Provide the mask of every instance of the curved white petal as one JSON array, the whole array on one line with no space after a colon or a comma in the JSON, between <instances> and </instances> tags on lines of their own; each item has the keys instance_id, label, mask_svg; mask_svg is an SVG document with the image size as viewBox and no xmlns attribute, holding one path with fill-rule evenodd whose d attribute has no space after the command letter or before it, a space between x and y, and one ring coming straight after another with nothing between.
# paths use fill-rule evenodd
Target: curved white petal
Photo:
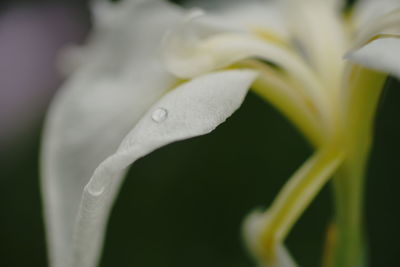
<instances>
[{"instance_id":1,"label":"curved white petal","mask_svg":"<svg viewBox=\"0 0 400 267\"><path fill-rule=\"evenodd\" d=\"M248 34L225 33L212 35L207 38L202 39L197 37L197 33L185 28L190 26L185 25L184 27L170 32L165 39L163 55L167 68L178 77L189 78L218 69L223 68L242 60L254 57L263 59L272 62L276 64L301 80L306 80L312 84L316 81L310 72L309 66L304 63L299 56L292 51L274 43L265 42L261 39Z\"/></svg>"},{"instance_id":2,"label":"curved white petal","mask_svg":"<svg viewBox=\"0 0 400 267\"><path fill-rule=\"evenodd\" d=\"M353 45L353 50L361 47L372 40L391 35L400 35L400 7L376 18L370 20L362 27L356 31L355 37L355 41Z\"/></svg>"},{"instance_id":3,"label":"curved white petal","mask_svg":"<svg viewBox=\"0 0 400 267\"><path fill-rule=\"evenodd\" d=\"M359 49L348 54L347 58L353 62L357 63L371 69L390 74L400 78L400 38L379 38L367 44Z\"/></svg>"},{"instance_id":4,"label":"curved white petal","mask_svg":"<svg viewBox=\"0 0 400 267\"><path fill-rule=\"evenodd\" d=\"M182 18L180 12L161 1L128 1L122 7L117 4L110 6L97 6L95 27L88 44L80 49L81 58L74 72L53 102L48 116L43 139L42 162L42 186L50 263L54 267L71 267L73 229L83 190L98 164L115 151L123 138L132 128L148 108L168 90L174 87L177 80L164 70L156 55L164 32Z\"/></svg>"},{"instance_id":5,"label":"curved white petal","mask_svg":"<svg viewBox=\"0 0 400 267\"><path fill-rule=\"evenodd\" d=\"M209 13L208 20L213 21L215 25L223 26L238 30L247 31L251 30L256 27L259 28L263 28L276 34L284 38L288 37L284 22L276 2L275 1L257 0L248 0L244 1L236 0L219 0L211 1L193 0L191 1L186 1L185 6L192 8L200 8L204 9Z\"/></svg>"},{"instance_id":6,"label":"curved white petal","mask_svg":"<svg viewBox=\"0 0 400 267\"><path fill-rule=\"evenodd\" d=\"M360 0L356 2L354 7L353 22L356 29L361 29L366 26L372 21L388 13L397 8L400 8L400 1L396 0Z\"/></svg>"},{"instance_id":7,"label":"curved white petal","mask_svg":"<svg viewBox=\"0 0 400 267\"><path fill-rule=\"evenodd\" d=\"M322 116L326 116L327 99L323 91L320 81L305 62L296 54L288 48L278 44L266 42L262 39L249 34L229 33L215 34L203 39L197 37L195 29L183 23L183 27L178 28L168 34L164 42L164 49L163 54L165 63L169 71L179 77L185 78L189 78L212 71L230 66L243 60L251 58L259 58L276 64L295 80L301 84L300 90L302 94L311 99Z\"/></svg>"},{"instance_id":8,"label":"curved white petal","mask_svg":"<svg viewBox=\"0 0 400 267\"><path fill-rule=\"evenodd\" d=\"M235 70L211 74L200 77L182 85L167 94L146 113L129 134L125 137L117 151L106 159L97 167L91 180L85 187L76 225L75 238L75 255L73 267L91 267L95 265L100 248L104 233L104 229L113 200L118 192L124 173L127 167L139 158L148 154L158 148L172 142L196 136L207 134L224 121L240 106L251 84L256 77L256 72L245 70Z\"/></svg>"}]
</instances>

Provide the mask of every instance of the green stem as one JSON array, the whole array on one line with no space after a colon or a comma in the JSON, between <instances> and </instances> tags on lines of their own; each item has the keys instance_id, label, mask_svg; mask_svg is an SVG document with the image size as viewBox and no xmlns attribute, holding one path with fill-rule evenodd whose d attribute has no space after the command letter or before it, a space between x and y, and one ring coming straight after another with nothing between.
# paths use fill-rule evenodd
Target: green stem
<instances>
[{"instance_id":1,"label":"green stem","mask_svg":"<svg viewBox=\"0 0 400 267\"><path fill-rule=\"evenodd\" d=\"M366 244L364 234L364 224L363 226L364 212L363 206L364 198L364 182L366 159L367 152L363 155L347 160L341 167L333 180L336 209L335 226L335 240L333 246L332 263L331 267L366 267Z\"/></svg>"},{"instance_id":2,"label":"green stem","mask_svg":"<svg viewBox=\"0 0 400 267\"><path fill-rule=\"evenodd\" d=\"M349 100L344 113L346 117L343 129L344 144L347 150L346 158L333 180L336 214L335 219L333 239L329 245L327 257L325 260L325 267L367 267L366 252L366 244L364 235L363 214L365 171L368 159L373 136L373 127L376 109L384 83L386 79L386 75L356 66L353 69L352 77L347 96Z\"/></svg>"}]
</instances>

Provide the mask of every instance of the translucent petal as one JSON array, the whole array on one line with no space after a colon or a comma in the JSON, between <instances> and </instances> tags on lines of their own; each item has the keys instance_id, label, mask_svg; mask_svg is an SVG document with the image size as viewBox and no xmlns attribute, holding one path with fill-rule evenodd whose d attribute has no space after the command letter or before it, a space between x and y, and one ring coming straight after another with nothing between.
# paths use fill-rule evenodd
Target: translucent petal
<instances>
[{"instance_id":1,"label":"translucent petal","mask_svg":"<svg viewBox=\"0 0 400 267\"><path fill-rule=\"evenodd\" d=\"M172 142L208 133L229 117L241 104L249 87L256 77L256 73L252 71L242 70L215 73L203 76L184 84L167 94L146 113L129 134L125 137L117 151L101 163L96 169L90 181L85 187L81 204L78 214L78 218L75 231L75 260L72 266L77 267L90 267L94 266L100 249L106 223L110 208L121 184L123 175L127 167L139 158L144 156L156 149Z\"/></svg>"},{"instance_id":2,"label":"translucent petal","mask_svg":"<svg viewBox=\"0 0 400 267\"><path fill-rule=\"evenodd\" d=\"M107 7L102 6L102 12L96 11L96 24L88 43L80 49L81 57L72 75L56 97L49 111L44 133L42 155L42 187L50 263L54 267L71 267L73 235L73 229L83 189L97 166L107 157L116 150L121 141L153 103L176 84L176 79L164 70L156 55L164 32L170 27L174 27L181 16L180 12L161 1L140 2L136 1L127 1L122 10L118 4ZM112 16L115 12L119 14L118 18ZM102 24L97 22L103 20Z\"/></svg>"}]
</instances>

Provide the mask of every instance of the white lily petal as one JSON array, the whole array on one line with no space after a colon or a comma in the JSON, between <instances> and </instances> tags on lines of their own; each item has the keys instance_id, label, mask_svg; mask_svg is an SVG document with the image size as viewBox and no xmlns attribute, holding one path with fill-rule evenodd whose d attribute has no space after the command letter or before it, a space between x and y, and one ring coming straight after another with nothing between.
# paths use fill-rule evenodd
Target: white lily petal
<instances>
[{"instance_id":1,"label":"white lily petal","mask_svg":"<svg viewBox=\"0 0 400 267\"><path fill-rule=\"evenodd\" d=\"M320 81L305 62L299 56L289 49L278 44L266 42L262 39L248 34L224 33L220 34L216 34L204 39L200 39L196 36L196 32L191 32L192 28L187 25L183 25L183 28L179 28L169 33L164 42L164 61L169 71L179 77L184 78L189 78L212 71L227 67L233 64L249 58L259 58L276 64L301 85L299 88L301 94L316 104L316 108L321 116L327 117L326 104L327 99L323 91Z\"/></svg>"},{"instance_id":2,"label":"white lily petal","mask_svg":"<svg viewBox=\"0 0 400 267\"><path fill-rule=\"evenodd\" d=\"M205 9L213 10L217 10L218 11L232 8L232 6L242 5L244 1L240 0L188 0L183 3L187 7L197 7ZM247 0L245 1L249 4L258 4L260 5L267 1L263 0Z\"/></svg>"},{"instance_id":3,"label":"white lily petal","mask_svg":"<svg viewBox=\"0 0 400 267\"><path fill-rule=\"evenodd\" d=\"M278 45L265 42L261 39L248 34L225 33L212 35L207 38L200 38L197 34L196 29L192 29L190 25L183 25L183 27L178 28L170 32L165 39L163 55L167 68L178 77L189 78L215 70L223 68L242 60L254 57L263 59L274 63L300 80L303 81L312 87L318 87L316 79L311 72L309 66L304 63L301 58L290 50ZM319 87L316 91L320 91Z\"/></svg>"},{"instance_id":4,"label":"white lily petal","mask_svg":"<svg viewBox=\"0 0 400 267\"><path fill-rule=\"evenodd\" d=\"M275 1L251 0L244 1L236 0L217 0L213 1L194 0L185 2L185 6L205 9L209 13L208 20L213 21L215 25L219 25L242 31L249 31L255 27L259 28L263 28L268 31L283 38L287 38L288 34L285 28L285 24Z\"/></svg>"},{"instance_id":5,"label":"white lily petal","mask_svg":"<svg viewBox=\"0 0 400 267\"><path fill-rule=\"evenodd\" d=\"M307 0L303 1L287 0L282 1L283 10L286 16L287 24L295 39L299 44L306 57L315 69L331 88L328 89L337 90L340 86L343 63L342 56L347 46L342 23L341 14L336 8L337 1L323 0Z\"/></svg>"},{"instance_id":6,"label":"white lily petal","mask_svg":"<svg viewBox=\"0 0 400 267\"><path fill-rule=\"evenodd\" d=\"M372 40L393 35L394 36L400 36L400 8L389 11L391 12L387 13L369 21L361 28L357 32L355 41L352 47L354 50L359 48L363 46Z\"/></svg>"},{"instance_id":7,"label":"white lily petal","mask_svg":"<svg viewBox=\"0 0 400 267\"><path fill-rule=\"evenodd\" d=\"M85 187L78 217L75 234L75 260L72 266L77 267L90 267L95 266L98 254L101 247L105 227L110 208L120 186L125 169L137 159L146 155L158 148L172 142L209 133L216 127L227 119L241 104L251 84L257 76L256 72L245 70L234 70L215 73L196 78L189 82L184 84L167 94L146 113L129 134L125 137L117 151L99 165L90 181Z\"/></svg>"},{"instance_id":8,"label":"white lily petal","mask_svg":"<svg viewBox=\"0 0 400 267\"><path fill-rule=\"evenodd\" d=\"M396 0L360 0L355 3L354 10L353 21L355 28L359 30L366 26L372 21L388 13L397 8L400 8L400 1Z\"/></svg>"},{"instance_id":9,"label":"white lily petal","mask_svg":"<svg viewBox=\"0 0 400 267\"><path fill-rule=\"evenodd\" d=\"M348 54L347 58L353 62L374 70L390 74L400 78L400 38L381 38L374 40L359 49Z\"/></svg>"},{"instance_id":10,"label":"white lily petal","mask_svg":"<svg viewBox=\"0 0 400 267\"><path fill-rule=\"evenodd\" d=\"M44 132L42 158L42 186L50 261L52 267L71 267L73 230L83 190L95 169L101 162L115 151L123 138L132 128L148 108L168 90L174 87L177 80L164 70L157 57L158 48L164 32L169 28L175 26L181 15L179 11L161 1L150 1L146 2L128 1L124 6L123 13L118 4L110 6L111 10L103 9L103 13L107 11L111 13L120 12L117 20L107 18L95 27L89 42L85 47L81 48L82 59L74 73L58 94L51 107ZM97 10L97 21L105 19Z\"/></svg>"},{"instance_id":11,"label":"white lily petal","mask_svg":"<svg viewBox=\"0 0 400 267\"><path fill-rule=\"evenodd\" d=\"M306 5L317 5L321 4L329 7L338 11L344 6L346 1L344 0L304 0L300 1L296 0L276 0L279 2L286 5L295 5L300 3Z\"/></svg>"}]
</instances>

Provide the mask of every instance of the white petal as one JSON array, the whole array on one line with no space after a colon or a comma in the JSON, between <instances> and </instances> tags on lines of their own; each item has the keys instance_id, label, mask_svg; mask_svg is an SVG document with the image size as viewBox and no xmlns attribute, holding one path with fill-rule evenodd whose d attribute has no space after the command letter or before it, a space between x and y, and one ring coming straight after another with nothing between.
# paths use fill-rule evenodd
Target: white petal
<instances>
[{"instance_id":1,"label":"white petal","mask_svg":"<svg viewBox=\"0 0 400 267\"><path fill-rule=\"evenodd\" d=\"M79 212L75 235L76 255L73 267L90 267L94 266L101 242L110 208L120 185L126 168L139 158L144 156L156 149L172 142L208 133L229 117L241 104L249 87L256 77L256 72L244 70L235 70L206 75L195 79L175 89L166 95L148 111L122 142L118 150L99 165L90 181L85 188Z\"/></svg>"},{"instance_id":2,"label":"white petal","mask_svg":"<svg viewBox=\"0 0 400 267\"><path fill-rule=\"evenodd\" d=\"M354 9L354 24L356 29L360 29L364 27L372 21L392 11L397 8L400 8L400 1L396 0L360 0L355 3Z\"/></svg>"},{"instance_id":3,"label":"white petal","mask_svg":"<svg viewBox=\"0 0 400 267\"><path fill-rule=\"evenodd\" d=\"M303 73L309 71L308 66L292 51L273 43L265 42L261 39L248 34L223 33L213 35L207 38L201 39L197 38L196 32L190 32L190 29L179 29L170 32L164 42L164 48L163 55L167 68L178 77L189 78L218 69L223 68L242 60L254 57L263 59L274 63L294 75L302 76L304 79L308 79L310 74Z\"/></svg>"},{"instance_id":4,"label":"white petal","mask_svg":"<svg viewBox=\"0 0 400 267\"><path fill-rule=\"evenodd\" d=\"M298 43L310 63L330 87L336 89L340 87L340 83L343 64L342 56L347 46L341 14L336 7L339 2L328 0L306 0L302 1L294 0L282 0L282 7L288 26L294 38Z\"/></svg>"},{"instance_id":5,"label":"white petal","mask_svg":"<svg viewBox=\"0 0 400 267\"><path fill-rule=\"evenodd\" d=\"M197 0L193 0L191 1L186 1L184 6L201 8L205 9L210 15L209 20L214 21L215 24L224 25L233 29L248 31L250 29L254 27L262 27L283 37L287 37L288 36L283 19L277 5L274 1L252 0L241 1L239 0L217 0L213 1Z\"/></svg>"},{"instance_id":6,"label":"white petal","mask_svg":"<svg viewBox=\"0 0 400 267\"><path fill-rule=\"evenodd\" d=\"M400 35L400 8L391 10L383 15L379 16L368 21L368 22L355 32L355 41L353 45L353 50L355 48L359 48L367 43L372 40L375 39L390 35Z\"/></svg>"},{"instance_id":7,"label":"white petal","mask_svg":"<svg viewBox=\"0 0 400 267\"><path fill-rule=\"evenodd\" d=\"M278 2L280 2L284 4L299 4L297 3L301 2L306 5L321 4L328 6L337 10L339 10L344 6L345 2L344 0L304 0L300 1L296 0L278 0Z\"/></svg>"},{"instance_id":8,"label":"white petal","mask_svg":"<svg viewBox=\"0 0 400 267\"><path fill-rule=\"evenodd\" d=\"M110 18L96 13L98 21L103 19L103 23L98 23L93 32L88 45L80 49L82 57L75 72L63 87L53 103L48 116L43 140L42 163L42 185L50 260L50 265L54 267L71 267L73 230L83 190L95 169L101 162L115 151L123 138L154 102L168 90L174 87L176 80L164 70L157 57L157 53L163 34L168 28L173 27L181 16L179 12L160 1L141 2L128 0L121 11L119 4L110 5L111 10L103 9L114 15L116 11L120 16Z\"/></svg>"},{"instance_id":9,"label":"white petal","mask_svg":"<svg viewBox=\"0 0 400 267\"><path fill-rule=\"evenodd\" d=\"M324 116L326 115L327 99L323 91L320 90L321 86L320 82L308 65L295 53L282 45L266 42L261 39L248 34L226 33L216 34L204 39L198 39L195 32L191 32L191 27L186 24L182 27L169 33L164 42L164 61L169 71L178 77L189 78L212 71L227 67L242 60L250 58L260 58L276 64L294 79L301 84L300 90L315 103L319 112Z\"/></svg>"},{"instance_id":10,"label":"white petal","mask_svg":"<svg viewBox=\"0 0 400 267\"><path fill-rule=\"evenodd\" d=\"M232 6L244 4L242 0L188 0L184 2L184 5L188 7L197 7L206 9L211 10L216 10L218 11L226 9L230 9ZM266 1L262 0L247 0L245 1L249 4L262 4Z\"/></svg>"},{"instance_id":11,"label":"white petal","mask_svg":"<svg viewBox=\"0 0 400 267\"><path fill-rule=\"evenodd\" d=\"M357 50L348 54L347 58L353 62L357 63L371 69L379 71L393 75L400 79L400 38L381 38L373 41L369 43Z\"/></svg>"}]
</instances>

